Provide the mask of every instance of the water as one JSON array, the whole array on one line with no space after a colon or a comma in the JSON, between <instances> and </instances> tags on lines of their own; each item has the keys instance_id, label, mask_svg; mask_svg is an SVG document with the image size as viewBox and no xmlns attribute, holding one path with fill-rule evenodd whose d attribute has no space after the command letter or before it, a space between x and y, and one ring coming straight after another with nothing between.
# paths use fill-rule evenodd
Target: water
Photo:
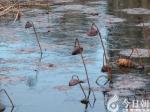
<instances>
[{"instance_id":1,"label":"water","mask_svg":"<svg viewBox=\"0 0 150 112\"><path fill-rule=\"evenodd\" d=\"M103 50L101 45L100 45L98 36L94 37L89 37L85 34L89 29L92 23L95 22L100 29L107 51L108 56L113 58L109 60L115 62L114 59L119 56L119 51L132 48L132 47L145 48L144 39L142 36L142 28L137 26L144 19L145 24L149 22L149 14L128 14L121 9L134 8L148 8L149 0L140 0L143 2L135 1L126 0L128 1L108 0L99 1L95 0L93 1L71 0L65 0L63 4L58 1L54 1L59 4L50 6L50 12L48 17L47 10L41 9L27 9L23 10L24 15L21 20L15 23L11 22L7 24L2 23L0 29L1 34L0 37L0 53L1 51L0 60L1 64L0 72L1 76L0 81L0 87L6 89L13 101L15 106L13 112L55 112L97 112L99 111L106 112L104 104L104 97L100 88L94 83L98 76L105 75L104 73L100 72L103 58ZM149 78L148 74L149 70L147 69L142 73L137 70L121 70L117 68L113 68L114 70L113 76L114 76L113 90L110 94L118 93L120 96L125 96L134 95L134 89L146 88L148 91L149 84L148 80ZM84 105L79 102L83 97L79 86L73 87L68 87L69 79L70 81L72 75L77 75L84 80L86 79L82 61L79 55L73 56L71 55L76 37L79 39L84 49L83 55L86 62L90 79L91 85L94 88L97 99L93 109L89 106L86 111ZM40 56L40 52L36 41L35 35L32 28L26 30L24 26L27 21L33 21L39 36L41 45L43 50L43 58L42 58L38 74L36 75ZM7 107L5 112L11 112L11 105L3 92L0 101ZM84 84L84 88L87 89L87 84ZM119 94L122 89L123 94ZM128 90L129 86L132 91ZM147 67L150 62L147 62ZM90 101L93 101L92 96Z\"/></svg>"}]
</instances>

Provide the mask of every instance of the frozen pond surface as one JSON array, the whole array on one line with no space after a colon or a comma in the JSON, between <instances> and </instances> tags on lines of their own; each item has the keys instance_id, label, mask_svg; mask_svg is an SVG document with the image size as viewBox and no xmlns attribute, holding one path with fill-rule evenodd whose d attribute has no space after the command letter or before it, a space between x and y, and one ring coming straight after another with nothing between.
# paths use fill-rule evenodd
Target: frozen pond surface
<instances>
[{"instance_id":1,"label":"frozen pond surface","mask_svg":"<svg viewBox=\"0 0 150 112\"><path fill-rule=\"evenodd\" d=\"M99 112L97 111L106 112L104 104L104 97L101 89L94 83L98 76L106 74L100 72L103 62L103 50L99 43L99 37L89 37L85 34L89 29L91 27L92 21L95 22L102 32L102 36L107 50L108 57L110 57L110 62L115 62L115 59L119 56L119 52L125 49L129 49L133 47L141 49L145 49L144 40L142 32L142 28L136 25L142 23L140 22L144 19L145 24L149 22L149 8L148 4L150 0L145 0L140 7L140 3L130 4L130 0L119 2L116 0L104 0L100 1L96 0L92 1L72 0L63 0L64 6L63 4L50 6L50 12L48 17L47 11L42 9L27 9L23 10L24 15L21 20L13 24L13 22L7 24L1 23L0 28L0 53L1 51L0 60L0 87L6 89L13 101L15 105L13 112ZM134 90L144 88L149 91L149 68L148 66L150 61L146 59L144 62L148 68L141 72L137 70L122 70L118 68L113 68L114 70L113 74L114 78L112 91L109 92L110 95L117 94L121 96L129 96L135 94ZM72 75L78 75L82 79L86 81L85 73L80 56L72 56L71 54L74 44L75 38L79 39L84 49L83 55L87 65L90 81L97 99L93 109L89 106L85 111L85 106L79 102L83 97L79 87L69 87L68 85ZM34 24L38 33L43 51L43 58L42 58L38 74L37 71L40 55L39 49L35 40L36 39L32 28L28 29L24 28L26 21L33 21ZM5 112L11 112L11 106L7 98L4 94L1 94L1 101L6 107ZM88 85L84 84L85 91ZM142 15L143 11L147 14L144 16ZM59 4L59 0L55 1L54 2Z\"/></svg>"}]
</instances>

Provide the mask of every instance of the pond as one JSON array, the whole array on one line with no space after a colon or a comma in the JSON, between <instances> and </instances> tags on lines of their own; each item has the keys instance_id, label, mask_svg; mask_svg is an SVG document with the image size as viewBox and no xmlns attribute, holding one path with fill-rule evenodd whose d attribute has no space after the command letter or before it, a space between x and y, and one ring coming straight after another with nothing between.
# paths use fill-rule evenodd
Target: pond
<instances>
[{"instance_id":1,"label":"pond","mask_svg":"<svg viewBox=\"0 0 150 112\"><path fill-rule=\"evenodd\" d=\"M52 2L49 8L49 14L46 9L30 8L22 9L23 16L20 21L15 22L11 21L7 23L0 22L0 53L1 51L0 60L0 88L5 89L11 98L15 106L12 111L11 105L6 95L2 91L1 98L1 103L6 106L5 112L81 112L107 112L106 106L107 100L105 99L110 99L113 95L117 94L121 99L125 98L132 99L133 96L139 99L146 98L142 95L137 95L136 93L146 91L146 95L149 99L150 88L149 84L150 74L149 57L141 58L145 68L143 71L135 69L121 69L114 65L115 60L121 55L124 56L123 51L133 48L148 49L149 45L147 42L149 41L149 37L145 39L143 33L143 22L149 31L150 23L150 0L91 0L65 0L61 1L57 0ZM96 97L96 101L93 107L89 105L86 110L85 105L79 102L84 98L79 86L69 87L69 82L72 76L78 74L79 78L87 82L84 69L80 55L71 55L76 37L78 38L83 49L83 58L84 58L89 76L91 86L93 89ZM103 49L98 36L91 37L86 34L93 22L97 25L101 32L109 61L113 65L113 73L112 71L113 78L112 89L105 97L101 89L95 82L98 77L108 75L100 71L103 64ZM25 29L25 25L27 21L32 21L36 29L43 52L42 58L39 62L40 56L40 52L33 28ZM84 85L85 92L88 92L88 86L86 82ZM140 63L139 58L132 59L137 63ZM118 112L122 112L123 108L121 105ZM94 100L91 95L90 100L92 104Z\"/></svg>"}]
</instances>

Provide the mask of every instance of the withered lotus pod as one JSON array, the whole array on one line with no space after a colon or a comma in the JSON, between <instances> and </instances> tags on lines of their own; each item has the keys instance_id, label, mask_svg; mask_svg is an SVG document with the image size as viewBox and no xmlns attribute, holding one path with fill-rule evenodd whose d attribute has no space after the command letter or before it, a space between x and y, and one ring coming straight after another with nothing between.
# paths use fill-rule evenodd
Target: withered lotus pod
<instances>
[{"instance_id":1,"label":"withered lotus pod","mask_svg":"<svg viewBox=\"0 0 150 112\"><path fill-rule=\"evenodd\" d=\"M54 64L48 64L48 67L54 67Z\"/></svg>"},{"instance_id":2,"label":"withered lotus pod","mask_svg":"<svg viewBox=\"0 0 150 112\"><path fill-rule=\"evenodd\" d=\"M33 27L32 23L28 21L27 23L26 21L25 27L26 29L29 28Z\"/></svg>"},{"instance_id":3,"label":"withered lotus pod","mask_svg":"<svg viewBox=\"0 0 150 112\"><path fill-rule=\"evenodd\" d=\"M111 71L111 67L108 65L103 65L102 69L101 67L101 72L110 72Z\"/></svg>"},{"instance_id":4,"label":"withered lotus pod","mask_svg":"<svg viewBox=\"0 0 150 112\"><path fill-rule=\"evenodd\" d=\"M75 47L73 51L72 50L72 55L75 55L79 54L83 52L83 48L81 47Z\"/></svg>"},{"instance_id":5,"label":"withered lotus pod","mask_svg":"<svg viewBox=\"0 0 150 112\"><path fill-rule=\"evenodd\" d=\"M5 110L5 106L4 105L0 103L0 112L3 112Z\"/></svg>"},{"instance_id":6,"label":"withered lotus pod","mask_svg":"<svg viewBox=\"0 0 150 112\"><path fill-rule=\"evenodd\" d=\"M83 104L87 104L86 105L89 103L89 99L85 98L81 100L82 105Z\"/></svg>"},{"instance_id":7,"label":"withered lotus pod","mask_svg":"<svg viewBox=\"0 0 150 112\"><path fill-rule=\"evenodd\" d=\"M92 25L91 28L87 33L88 36L96 36L98 33L98 28L97 30L96 26Z\"/></svg>"},{"instance_id":8,"label":"withered lotus pod","mask_svg":"<svg viewBox=\"0 0 150 112\"><path fill-rule=\"evenodd\" d=\"M98 16L100 14L98 13L90 13L90 15L94 16Z\"/></svg>"},{"instance_id":9,"label":"withered lotus pod","mask_svg":"<svg viewBox=\"0 0 150 112\"><path fill-rule=\"evenodd\" d=\"M71 79L69 82L69 86L74 86L81 83L84 83L84 81L76 79Z\"/></svg>"}]
</instances>

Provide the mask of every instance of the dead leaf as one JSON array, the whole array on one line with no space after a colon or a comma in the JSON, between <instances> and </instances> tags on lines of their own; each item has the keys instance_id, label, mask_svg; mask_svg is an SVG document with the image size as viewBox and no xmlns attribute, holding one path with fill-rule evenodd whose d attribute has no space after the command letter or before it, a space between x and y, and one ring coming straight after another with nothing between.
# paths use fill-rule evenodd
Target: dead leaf
<instances>
[{"instance_id":1,"label":"dead leaf","mask_svg":"<svg viewBox=\"0 0 150 112\"><path fill-rule=\"evenodd\" d=\"M132 60L123 58L121 58L117 60L116 63L118 66L123 67L130 67L128 68L134 67L134 62L133 64Z\"/></svg>"}]
</instances>

